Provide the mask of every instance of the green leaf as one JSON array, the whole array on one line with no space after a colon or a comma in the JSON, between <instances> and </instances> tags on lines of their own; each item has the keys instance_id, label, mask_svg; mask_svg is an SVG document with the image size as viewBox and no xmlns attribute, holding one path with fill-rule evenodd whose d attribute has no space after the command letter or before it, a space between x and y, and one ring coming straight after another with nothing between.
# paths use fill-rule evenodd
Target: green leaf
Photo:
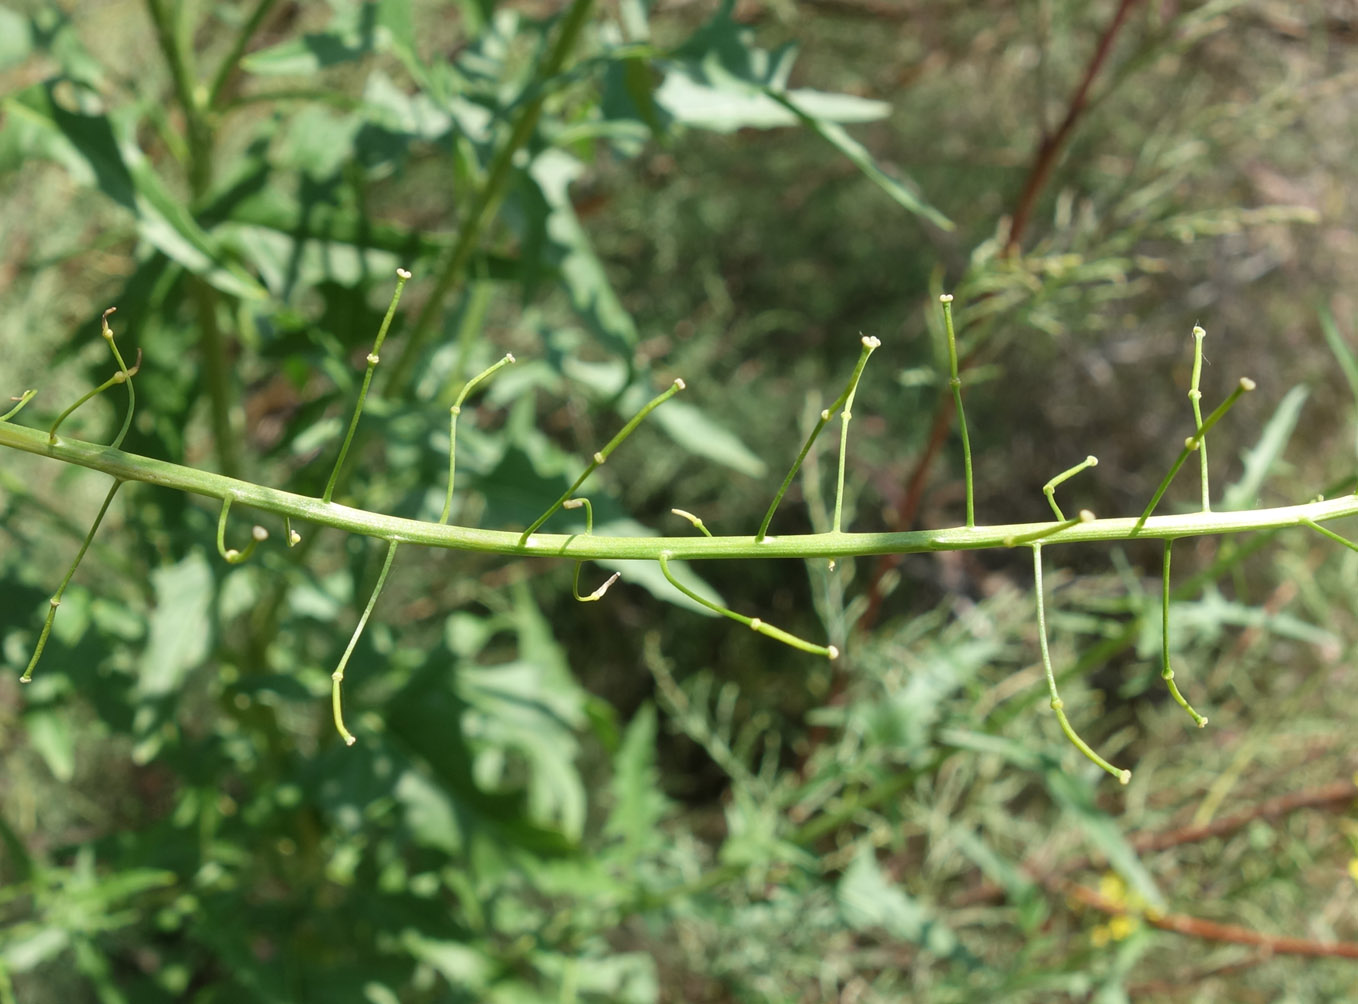
<instances>
[{"instance_id":1,"label":"green leaf","mask_svg":"<svg viewBox=\"0 0 1358 1004\"><path fill-rule=\"evenodd\" d=\"M0 170L15 168L31 157L57 161L80 183L94 187L133 214L139 235L163 254L227 294L248 299L266 299L266 291L234 264L226 261L214 239L200 227L182 201L169 193L133 139L136 125L127 108L112 116L68 110L56 97L58 81L48 81L22 90L3 101L7 122L0 134Z\"/></svg>"},{"instance_id":2,"label":"green leaf","mask_svg":"<svg viewBox=\"0 0 1358 1004\"><path fill-rule=\"evenodd\" d=\"M626 858L634 858L661 839L658 827L670 805L662 792L656 761L657 717L655 706L648 701L638 711L628 725L621 745L613 760L613 776L611 790L614 802L604 829L606 834L620 839L622 843L621 854Z\"/></svg>"},{"instance_id":3,"label":"green leaf","mask_svg":"<svg viewBox=\"0 0 1358 1004\"><path fill-rule=\"evenodd\" d=\"M549 148L533 160L529 173L547 207L547 215L543 224L548 245L544 255L556 267L576 311L592 333L615 355L629 359L638 339L635 323L616 295L584 229L574 211L569 194L569 186L583 171L583 164L563 151Z\"/></svg>"},{"instance_id":4,"label":"green leaf","mask_svg":"<svg viewBox=\"0 0 1358 1004\"><path fill-rule=\"evenodd\" d=\"M1115 820L1094 805L1091 786L1083 777L1068 773L1053 765L1043 770L1043 779L1054 800L1064 811L1065 816L1082 831L1091 850L1103 855L1111 866L1151 907L1162 911L1166 909L1166 902L1154 880L1122 833Z\"/></svg>"},{"instance_id":5,"label":"green leaf","mask_svg":"<svg viewBox=\"0 0 1358 1004\"><path fill-rule=\"evenodd\" d=\"M1254 447L1245 454L1242 477L1226 489L1219 507L1223 511L1242 510L1256 506L1263 485L1283 453L1293 432L1309 392L1305 387L1299 385L1291 388L1274 411Z\"/></svg>"},{"instance_id":6,"label":"green leaf","mask_svg":"<svg viewBox=\"0 0 1358 1004\"><path fill-rule=\"evenodd\" d=\"M760 477L767 471L764 461L744 444L736 435L713 420L707 413L691 403L680 400L671 400L651 414L650 418L678 444L697 456L703 457L752 477Z\"/></svg>"},{"instance_id":7,"label":"green leaf","mask_svg":"<svg viewBox=\"0 0 1358 1004\"><path fill-rule=\"evenodd\" d=\"M941 956L951 956L959 950L959 944L955 935L939 918L936 910L911 896L892 881L878 866L874 849L865 841L837 885L836 894L842 916L849 926L858 931L880 929L892 936L906 940Z\"/></svg>"},{"instance_id":8,"label":"green leaf","mask_svg":"<svg viewBox=\"0 0 1358 1004\"><path fill-rule=\"evenodd\" d=\"M786 97L796 102L795 108L750 82L726 74L712 73L708 67L699 68L680 65L668 67L663 81L654 92L654 102L680 124L721 133L730 133L747 128L767 129L793 126L809 117L836 122L866 122L882 120L890 113L890 106L884 102L808 89L792 90Z\"/></svg>"},{"instance_id":9,"label":"green leaf","mask_svg":"<svg viewBox=\"0 0 1358 1004\"><path fill-rule=\"evenodd\" d=\"M189 672L199 664L207 654L211 632L210 612L213 593L213 578L211 570L201 552L195 551L177 564L155 570L151 577L156 603L149 619L149 638L139 671L137 690L142 697L155 698L177 691L183 684Z\"/></svg>"},{"instance_id":10,"label":"green leaf","mask_svg":"<svg viewBox=\"0 0 1358 1004\"><path fill-rule=\"evenodd\" d=\"M1354 413L1353 417L1355 452L1358 455L1358 356L1346 343L1339 331L1332 315L1327 308L1322 307L1319 314L1323 334L1349 384L1354 400Z\"/></svg>"},{"instance_id":11,"label":"green leaf","mask_svg":"<svg viewBox=\"0 0 1358 1004\"><path fill-rule=\"evenodd\" d=\"M30 745L38 752L57 781L64 783L71 781L75 773L74 737L71 731L69 717L57 708L34 709L24 716L24 723Z\"/></svg>"},{"instance_id":12,"label":"green leaf","mask_svg":"<svg viewBox=\"0 0 1358 1004\"><path fill-rule=\"evenodd\" d=\"M0 72L21 62L28 57L33 47L32 27L27 19L17 12L0 6Z\"/></svg>"},{"instance_id":13,"label":"green leaf","mask_svg":"<svg viewBox=\"0 0 1358 1004\"><path fill-rule=\"evenodd\" d=\"M955 225L939 211L927 203L904 183L889 176L881 169L868 151L833 120L816 114L814 109L805 105L795 92L781 94L770 92L771 96L842 153L867 177L905 209L928 220L941 229L951 231Z\"/></svg>"}]
</instances>

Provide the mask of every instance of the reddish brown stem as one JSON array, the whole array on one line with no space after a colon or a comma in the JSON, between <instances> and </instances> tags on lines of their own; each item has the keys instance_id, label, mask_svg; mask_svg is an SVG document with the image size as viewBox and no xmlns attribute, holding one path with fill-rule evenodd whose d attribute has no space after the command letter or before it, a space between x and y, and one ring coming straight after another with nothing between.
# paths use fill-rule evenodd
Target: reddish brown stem
<instances>
[{"instance_id":1,"label":"reddish brown stem","mask_svg":"<svg viewBox=\"0 0 1358 1004\"><path fill-rule=\"evenodd\" d=\"M1107 899L1091 889L1074 883L1059 883L1059 890L1072 900L1111 915L1135 914L1155 928L1209 941L1256 946L1271 954L1316 957L1336 957L1358 959L1358 942L1324 942L1292 937L1271 935L1238 925L1220 923L1184 914L1160 914L1153 911L1130 910L1125 906Z\"/></svg>"},{"instance_id":2,"label":"reddish brown stem","mask_svg":"<svg viewBox=\"0 0 1358 1004\"><path fill-rule=\"evenodd\" d=\"M1004 250L1006 257L1017 252L1039 197L1045 187L1062 152L1087 106L1092 85L1106 61L1116 37L1131 11L1142 0L1121 0L1115 14L1101 37L1094 53L1086 67L1084 75L1070 101L1065 116L1055 131L1044 135L1035 155L1013 213L1009 237Z\"/></svg>"}]
</instances>

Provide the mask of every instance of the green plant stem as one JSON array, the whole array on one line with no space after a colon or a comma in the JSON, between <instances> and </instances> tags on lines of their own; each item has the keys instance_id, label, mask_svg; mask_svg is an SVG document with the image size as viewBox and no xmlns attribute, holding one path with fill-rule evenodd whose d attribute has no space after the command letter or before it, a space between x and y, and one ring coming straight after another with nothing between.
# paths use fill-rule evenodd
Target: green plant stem
<instances>
[{"instance_id":1,"label":"green plant stem","mask_svg":"<svg viewBox=\"0 0 1358 1004\"><path fill-rule=\"evenodd\" d=\"M575 565L572 589L573 597L579 602L596 602L602 598L616 581L620 578L620 573L614 572L603 584L588 595L582 596L579 590L579 581L584 562L577 561ZM584 508L586 517L586 535L591 535L593 531L593 520L592 505L587 498L573 498L562 504L564 509Z\"/></svg>"},{"instance_id":2,"label":"green plant stem","mask_svg":"<svg viewBox=\"0 0 1358 1004\"><path fill-rule=\"evenodd\" d=\"M832 532L840 532L842 528L842 516L849 424L852 418L852 409L859 379L855 379L848 392L841 414L841 436L832 527ZM880 346L880 340L874 337L862 337L862 343L868 355L876 348ZM856 372L856 377L861 377L861 367Z\"/></svg>"},{"instance_id":3,"label":"green plant stem","mask_svg":"<svg viewBox=\"0 0 1358 1004\"><path fill-rule=\"evenodd\" d=\"M1189 714L1199 728L1205 727L1208 723L1208 719L1197 712L1184 698L1176 684L1170 658L1171 558L1173 538L1166 538L1163 543L1162 584L1162 675L1175 702Z\"/></svg>"},{"instance_id":4,"label":"green plant stem","mask_svg":"<svg viewBox=\"0 0 1358 1004\"><path fill-rule=\"evenodd\" d=\"M20 412L33 398L37 392L35 389L26 389L19 398L10 400L18 400L14 407L4 414L0 416L0 423L7 422Z\"/></svg>"},{"instance_id":5,"label":"green plant stem","mask_svg":"<svg viewBox=\"0 0 1358 1004\"><path fill-rule=\"evenodd\" d=\"M327 503L331 500L359 422L375 369L380 361L380 351L397 308L405 284L412 274L404 269L398 269L396 288L371 351L366 358L367 365L354 411L346 433L321 499Z\"/></svg>"},{"instance_id":6,"label":"green plant stem","mask_svg":"<svg viewBox=\"0 0 1358 1004\"><path fill-rule=\"evenodd\" d=\"M491 376L502 367L512 364L516 361L512 354L506 354L502 359L475 376L464 385L450 409L450 432L449 467L447 489L439 523L446 524L450 518L454 491L456 461L457 427L462 406L470 392L479 384Z\"/></svg>"},{"instance_id":7,"label":"green plant stem","mask_svg":"<svg viewBox=\"0 0 1358 1004\"><path fill-rule=\"evenodd\" d=\"M599 451L595 453L590 463L566 492L558 499L519 536L519 545L526 545L532 534L544 524L578 489L594 470L603 465L611 454L641 423L654 410L685 387L683 379L676 379L670 387L648 403Z\"/></svg>"},{"instance_id":8,"label":"green plant stem","mask_svg":"<svg viewBox=\"0 0 1358 1004\"><path fill-rule=\"evenodd\" d=\"M709 538L713 536L700 517L692 513L682 509L672 508L670 512L687 520L698 530L704 535Z\"/></svg>"},{"instance_id":9,"label":"green plant stem","mask_svg":"<svg viewBox=\"0 0 1358 1004\"><path fill-rule=\"evenodd\" d=\"M944 293L940 298L944 315L949 356L950 382L962 440L966 499L966 525L970 527L975 525L972 455L962 399L959 363L952 313L953 295Z\"/></svg>"},{"instance_id":10,"label":"green plant stem","mask_svg":"<svg viewBox=\"0 0 1358 1004\"><path fill-rule=\"evenodd\" d=\"M384 562L373 590L337 667L332 674L332 708L335 727L346 745L353 745L356 739L345 726L343 719L341 697L341 688L346 668L358 641L365 628L386 581L399 545L394 539L389 544Z\"/></svg>"},{"instance_id":11,"label":"green plant stem","mask_svg":"<svg viewBox=\"0 0 1358 1004\"><path fill-rule=\"evenodd\" d=\"M33 672L43 653L59 606L65 590L79 566L123 481L115 479L79 549L55 593L49 600L49 608L34 652L20 679L21 684L31 682Z\"/></svg>"},{"instance_id":12,"label":"green plant stem","mask_svg":"<svg viewBox=\"0 0 1358 1004\"><path fill-rule=\"evenodd\" d=\"M1241 378L1237 386L1222 404L1218 406L1198 428L1194 435L1188 438L1180 454L1160 484L1138 521L1138 528L1146 523L1176 475L1190 454L1201 446L1208 430L1225 415L1241 396L1255 388L1255 382L1247 378Z\"/></svg>"},{"instance_id":13,"label":"green plant stem","mask_svg":"<svg viewBox=\"0 0 1358 1004\"><path fill-rule=\"evenodd\" d=\"M1082 510L1076 517L1051 525L1006 539L1005 546L1012 547L1021 544L1026 544L1041 540L1046 540L1063 531L1084 523L1094 522L1096 518L1090 510Z\"/></svg>"},{"instance_id":14,"label":"green plant stem","mask_svg":"<svg viewBox=\"0 0 1358 1004\"><path fill-rule=\"evenodd\" d=\"M56 442L58 429L70 415L85 403L109 388L118 384L125 384L128 390L129 404L121 428L110 445L115 449L119 448L129 430L135 408L135 390L132 378L139 370L141 362L140 349L136 366L128 368L117 346L107 319L117 308L109 308L102 316L101 334L114 357L118 370L111 378L83 395L56 418L48 431L49 441ZM36 392L27 392L18 406L4 418L7 419L17 412Z\"/></svg>"},{"instance_id":15,"label":"green plant stem","mask_svg":"<svg viewBox=\"0 0 1358 1004\"><path fill-rule=\"evenodd\" d=\"M528 90L533 96L523 107L509 137L496 153L486 177L460 227L455 243L438 275L434 287L392 369L387 386L387 394L395 399L402 395L419 357L440 319L446 297L461 280L485 224L497 209L513 167L515 156L533 135L549 91L543 84L561 71L588 20L594 0L573 0L551 49L540 65Z\"/></svg>"},{"instance_id":16,"label":"green plant stem","mask_svg":"<svg viewBox=\"0 0 1358 1004\"><path fill-rule=\"evenodd\" d=\"M65 437L55 444L47 442L47 432L0 422L0 446L95 470L124 481L140 481L221 501L229 495L238 504L317 525L391 541L458 550L526 556L549 556L579 559L656 559L663 550L675 559L828 558L1002 548L1008 538L1051 528L1051 521L895 532L785 535L759 541L755 536L586 537L576 534L538 534L526 541L519 532L444 525L362 510ZM1134 517L1103 518L1068 528L1061 533L1060 544L1232 534L1318 524L1358 515L1358 496L1348 495L1293 506L1234 511L1156 516L1143 521Z\"/></svg>"},{"instance_id":17,"label":"green plant stem","mask_svg":"<svg viewBox=\"0 0 1358 1004\"><path fill-rule=\"evenodd\" d=\"M261 526L256 525L252 528L251 539L243 551L232 548L227 548L225 544L225 533L229 511L233 500L228 497L223 500L220 512L216 540L219 553L223 559L232 564L243 563L252 555L258 544L268 539L268 531Z\"/></svg>"},{"instance_id":18,"label":"green plant stem","mask_svg":"<svg viewBox=\"0 0 1358 1004\"><path fill-rule=\"evenodd\" d=\"M680 583L672 574L669 568L668 561L672 555L666 551L662 551L657 558L663 574L670 584L690 599L704 607L742 624L761 634L779 641L795 649L812 654L820 655L832 660L838 658L839 652L835 646L822 646L809 642L783 630L764 623L760 618L751 618L709 601Z\"/></svg>"},{"instance_id":19,"label":"green plant stem","mask_svg":"<svg viewBox=\"0 0 1358 1004\"><path fill-rule=\"evenodd\" d=\"M1055 489L1061 484L1075 475L1086 469L1097 466L1098 462L1097 457L1091 455L1086 457L1084 461L1055 476L1044 485L1043 490L1045 496L1057 519L1063 522L1066 518L1054 498Z\"/></svg>"},{"instance_id":20,"label":"green plant stem","mask_svg":"<svg viewBox=\"0 0 1358 1004\"><path fill-rule=\"evenodd\" d=\"M231 47L219 65L208 89L205 106L211 110L219 107L222 95L250 41L265 19L276 4L278 0L259 0L252 12L242 25L233 39Z\"/></svg>"},{"instance_id":21,"label":"green plant stem","mask_svg":"<svg viewBox=\"0 0 1358 1004\"><path fill-rule=\"evenodd\" d=\"M844 408L854 392L869 357L881 343L876 339L863 338L862 343L863 347L856 365L844 390L830 407L822 411L819 420L806 440L801 450L774 497L765 515L755 538L756 542L764 542L773 516L814 443L835 412Z\"/></svg>"},{"instance_id":22,"label":"green plant stem","mask_svg":"<svg viewBox=\"0 0 1358 1004\"><path fill-rule=\"evenodd\" d=\"M1194 338L1194 352L1191 382L1188 394L1194 414L1195 428L1202 428L1201 398L1200 381L1203 357L1202 348L1205 331L1201 326L1195 325L1192 333ZM1201 487L1202 511L1206 512L1211 510L1207 445L1204 437L1199 446Z\"/></svg>"},{"instance_id":23,"label":"green plant stem","mask_svg":"<svg viewBox=\"0 0 1358 1004\"><path fill-rule=\"evenodd\" d=\"M1328 529L1318 525L1310 519L1303 519L1300 522L1330 539L1358 553L1358 544Z\"/></svg>"},{"instance_id":24,"label":"green plant stem","mask_svg":"<svg viewBox=\"0 0 1358 1004\"><path fill-rule=\"evenodd\" d=\"M1047 639L1042 564L1042 545L1036 542L1032 546L1034 561L1034 585L1041 656L1048 687L1051 707L1056 715L1062 731L1066 737L1084 756L1114 777L1123 785L1130 783L1131 771L1115 767L1096 752L1074 731L1064 711L1064 703L1059 695Z\"/></svg>"}]
</instances>

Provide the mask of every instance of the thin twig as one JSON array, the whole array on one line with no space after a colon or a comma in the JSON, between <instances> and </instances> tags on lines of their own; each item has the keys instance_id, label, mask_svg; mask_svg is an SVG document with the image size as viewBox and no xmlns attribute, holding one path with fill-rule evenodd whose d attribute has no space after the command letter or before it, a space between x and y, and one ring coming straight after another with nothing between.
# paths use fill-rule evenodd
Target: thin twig
<instances>
[{"instance_id":1,"label":"thin twig","mask_svg":"<svg viewBox=\"0 0 1358 1004\"><path fill-rule=\"evenodd\" d=\"M1037 150L1012 216L1009 236L1003 255L1008 256L1017 252L1039 197L1046 186L1055 165L1087 106L1092 85L1106 61L1116 37L1131 11L1141 0L1122 0L1102 36L1087 66L1083 77L1069 103L1066 114L1055 131L1044 136Z\"/></svg>"}]
</instances>

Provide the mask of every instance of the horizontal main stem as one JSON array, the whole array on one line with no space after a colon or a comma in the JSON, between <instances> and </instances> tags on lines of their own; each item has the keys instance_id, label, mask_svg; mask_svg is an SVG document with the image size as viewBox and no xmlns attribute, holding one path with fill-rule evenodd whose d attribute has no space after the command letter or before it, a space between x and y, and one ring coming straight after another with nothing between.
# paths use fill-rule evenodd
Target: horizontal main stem
<instances>
[{"instance_id":1,"label":"horizontal main stem","mask_svg":"<svg viewBox=\"0 0 1358 1004\"><path fill-rule=\"evenodd\" d=\"M65 437L55 444L49 443L45 432L0 422L0 445L95 470L124 481L137 481L241 505L287 517L384 540L450 549L517 555L559 556L577 559L657 559L665 551L673 560L832 557L948 551L1006 547L1006 541L1059 526L1056 521L882 533L834 533L770 536L757 543L753 536L614 537L538 533L522 544L520 531L500 531L445 525L369 512ZM1151 517L1138 530L1136 517L1098 519L1062 529L1043 539L1044 545L1136 539L1165 539L1277 529L1358 516L1358 496L1350 495L1336 499L1278 508Z\"/></svg>"}]
</instances>

